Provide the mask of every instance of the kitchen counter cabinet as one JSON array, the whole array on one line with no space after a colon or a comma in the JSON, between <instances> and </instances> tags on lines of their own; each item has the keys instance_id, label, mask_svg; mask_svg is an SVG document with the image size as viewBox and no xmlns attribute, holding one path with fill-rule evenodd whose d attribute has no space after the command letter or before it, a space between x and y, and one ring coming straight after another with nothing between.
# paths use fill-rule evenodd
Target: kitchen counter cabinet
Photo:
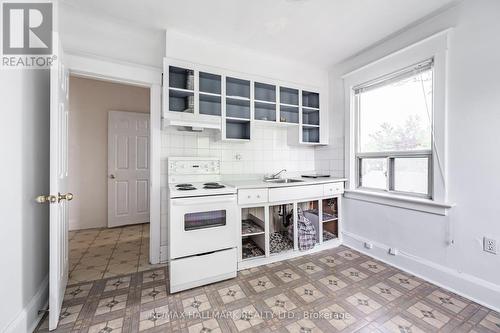
<instances>
[{"instance_id":1,"label":"kitchen counter cabinet","mask_svg":"<svg viewBox=\"0 0 500 333\"><path fill-rule=\"evenodd\" d=\"M341 246L342 238L341 232L342 228L342 200L345 178L312 178L291 177L295 179L300 179L304 182L280 184L265 182L259 179L250 180L224 181L229 185L236 187L238 191L238 208L240 220L238 231L238 269L240 270L267 264ZM243 256L243 246L246 250L248 238L242 233L242 226L247 218L249 210L259 210L264 232L254 240L265 253L257 257ZM284 209L289 214L293 210L290 222L293 226L289 231L293 230L293 249L276 253L271 252L270 236L278 230L282 231L287 229L277 229L276 225L282 222L284 212L276 213ZM298 222L297 213L298 207L304 211L304 207L307 218L316 226L316 244L311 250L299 251Z\"/></svg>"}]
</instances>

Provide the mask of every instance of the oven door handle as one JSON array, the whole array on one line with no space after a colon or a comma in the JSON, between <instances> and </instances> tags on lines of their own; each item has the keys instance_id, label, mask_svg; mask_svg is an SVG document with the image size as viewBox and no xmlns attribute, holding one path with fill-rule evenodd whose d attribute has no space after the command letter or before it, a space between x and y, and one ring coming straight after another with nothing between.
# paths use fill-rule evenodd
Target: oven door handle
<instances>
[{"instance_id":1,"label":"oven door handle","mask_svg":"<svg viewBox=\"0 0 500 333\"><path fill-rule=\"evenodd\" d=\"M199 198L201 197L171 199L171 204L174 206L187 206L195 204L199 204L200 205L209 203L212 204L225 204L232 203L236 201L236 196L228 196L223 198L219 197L205 197Z\"/></svg>"}]
</instances>

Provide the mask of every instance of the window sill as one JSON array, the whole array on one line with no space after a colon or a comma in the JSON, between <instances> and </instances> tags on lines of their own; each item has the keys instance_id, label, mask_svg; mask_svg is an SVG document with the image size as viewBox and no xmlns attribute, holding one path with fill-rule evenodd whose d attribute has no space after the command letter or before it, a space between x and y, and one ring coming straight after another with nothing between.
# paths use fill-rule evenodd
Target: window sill
<instances>
[{"instance_id":1,"label":"window sill","mask_svg":"<svg viewBox=\"0 0 500 333\"><path fill-rule=\"evenodd\" d=\"M431 200L392 194L380 193L363 190L345 190L344 198L380 204L395 207L418 211L439 215L446 216L450 208L454 207L454 204L444 203L438 202Z\"/></svg>"}]
</instances>

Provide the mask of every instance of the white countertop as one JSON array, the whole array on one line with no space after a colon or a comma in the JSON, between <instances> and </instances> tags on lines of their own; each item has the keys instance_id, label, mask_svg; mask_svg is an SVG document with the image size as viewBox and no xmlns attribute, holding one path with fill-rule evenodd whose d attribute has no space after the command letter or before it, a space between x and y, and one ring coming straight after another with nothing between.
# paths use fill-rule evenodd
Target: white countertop
<instances>
[{"instance_id":1,"label":"white countertop","mask_svg":"<svg viewBox=\"0 0 500 333\"><path fill-rule=\"evenodd\" d=\"M348 179L342 178L327 177L321 178L313 178L293 177L289 177L289 178L302 180L302 182L288 183L280 183L266 182L261 179L234 180L223 180L223 183L234 187L238 189L266 188L286 187L295 186L300 186L318 184L332 183L337 182L344 182Z\"/></svg>"}]
</instances>

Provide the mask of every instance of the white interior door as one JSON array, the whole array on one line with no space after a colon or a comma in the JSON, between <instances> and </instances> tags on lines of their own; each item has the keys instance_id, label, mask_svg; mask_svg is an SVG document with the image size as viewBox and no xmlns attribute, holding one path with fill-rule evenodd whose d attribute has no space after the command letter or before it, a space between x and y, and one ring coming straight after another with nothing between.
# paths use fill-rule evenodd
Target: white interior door
<instances>
[{"instance_id":1,"label":"white interior door","mask_svg":"<svg viewBox=\"0 0 500 333\"><path fill-rule=\"evenodd\" d=\"M108 120L108 227L149 222L149 179L150 175L149 168L149 123L150 119L149 114L118 111L109 111Z\"/></svg>"},{"instance_id":2,"label":"white interior door","mask_svg":"<svg viewBox=\"0 0 500 333\"><path fill-rule=\"evenodd\" d=\"M68 278L68 221L69 217L68 202L73 196L67 192L68 175L68 94L69 74L63 63L63 53L58 38L53 39L53 51L57 58L50 70L50 191L50 224L49 285L49 329L53 331L57 326Z\"/></svg>"}]
</instances>

